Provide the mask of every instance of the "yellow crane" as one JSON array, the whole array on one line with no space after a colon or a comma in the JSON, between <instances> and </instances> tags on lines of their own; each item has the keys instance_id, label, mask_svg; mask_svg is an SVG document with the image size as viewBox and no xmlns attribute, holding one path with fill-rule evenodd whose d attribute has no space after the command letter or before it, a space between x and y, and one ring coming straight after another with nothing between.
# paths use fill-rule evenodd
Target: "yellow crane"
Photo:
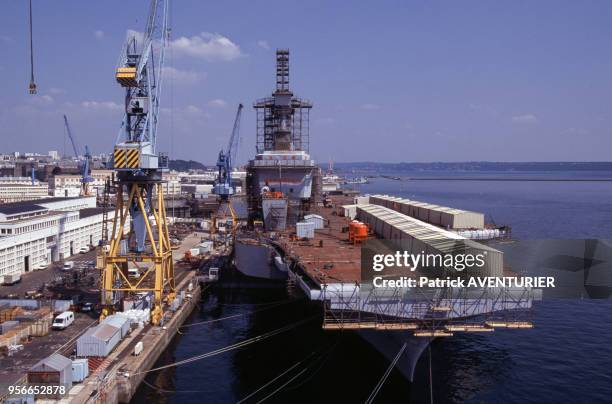
<instances>
[{"instance_id":1,"label":"yellow crane","mask_svg":"<svg viewBox=\"0 0 612 404\"><path fill-rule=\"evenodd\" d=\"M102 318L112 313L117 302L124 296L141 292L152 292L154 297L151 318L152 325L160 325L163 321L164 307L176 298L173 261L162 183L162 172L167 171L168 156L156 153L157 126L165 50L169 37L168 14L168 0L152 0L146 29L141 41L136 34L128 39L121 53L121 60L116 72L116 80L125 90L125 113L119 138L120 142L115 145L113 155L113 167L115 174L116 201L112 226L108 244L103 247L98 261L102 271Z\"/></svg>"}]
</instances>

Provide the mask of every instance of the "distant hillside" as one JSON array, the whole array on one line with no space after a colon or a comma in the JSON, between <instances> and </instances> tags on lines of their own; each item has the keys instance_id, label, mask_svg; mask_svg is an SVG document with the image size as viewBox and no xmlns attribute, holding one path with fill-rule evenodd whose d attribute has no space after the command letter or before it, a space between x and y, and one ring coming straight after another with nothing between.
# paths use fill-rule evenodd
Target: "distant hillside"
<instances>
[{"instance_id":1,"label":"distant hillside","mask_svg":"<svg viewBox=\"0 0 612 404\"><path fill-rule=\"evenodd\" d=\"M191 160L187 161L188 160L183 160L177 159L179 160L169 160L169 167L171 170L182 171L194 170L198 169L202 170L206 169L206 166L199 162Z\"/></svg>"}]
</instances>

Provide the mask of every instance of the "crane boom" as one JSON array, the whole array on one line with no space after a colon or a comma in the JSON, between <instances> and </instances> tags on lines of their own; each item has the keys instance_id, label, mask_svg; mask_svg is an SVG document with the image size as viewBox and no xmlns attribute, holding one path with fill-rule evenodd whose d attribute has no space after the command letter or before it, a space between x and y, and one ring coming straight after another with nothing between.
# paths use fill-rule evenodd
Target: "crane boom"
<instances>
[{"instance_id":1,"label":"crane boom","mask_svg":"<svg viewBox=\"0 0 612 404\"><path fill-rule=\"evenodd\" d=\"M234 192L231 175L233 168L234 161L236 156L240 134L240 122L243 105L239 104L236 114L232 131L227 149L224 152L223 148L219 153L217 162L218 172L217 182L214 187L213 192L219 195L223 200L227 200Z\"/></svg>"},{"instance_id":2,"label":"crane boom","mask_svg":"<svg viewBox=\"0 0 612 404\"><path fill-rule=\"evenodd\" d=\"M124 142L115 145L114 168L123 171L120 175L135 175L159 178L159 170L165 168L167 160L156 153L157 130L165 54L169 36L168 15L168 0L152 0L147 21L147 26L143 34L134 34L129 37L121 51L119 65L117 69L116 80L126 90L125 101L126 109L118 138ZM139 158L129 159L126 153L131 155L138 154Z\"/></svg>"},{"instance_id":3,"label":"crane boom","mask_svg":"<svg viewBox=\"0 0 612 404\"><path fill-rule=\"evenodd\" d=\"M66 130L72 146L76 158L80 157L79 156L78 145L77 147L76 141L73 135L66 115L63 115Z\"/></svg>"}]
</instances>

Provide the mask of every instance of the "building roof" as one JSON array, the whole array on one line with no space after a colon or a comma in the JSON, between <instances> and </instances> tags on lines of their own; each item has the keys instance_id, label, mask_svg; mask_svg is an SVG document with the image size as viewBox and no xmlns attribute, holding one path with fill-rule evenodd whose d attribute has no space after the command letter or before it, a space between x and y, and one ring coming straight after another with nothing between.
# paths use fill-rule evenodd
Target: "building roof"
<instances>
[{"instance_id":1,"label":"building roof","mask_svg":"<svg viewBox=\"0 0 612 404\"><path fill-rule=\"evenodd\" d=\"M100 207L97 207L93 208L87 208L81 209L79 210L80 216L80 218L84 218L93 216L104 213L103 212L104 208Z\"/></svg>"},{"instance_id":2,"label":"building roof","mask_svg":"<svg viewBox=\"0 0 612 404\"><path fill-rule=\"evenodd\" d=\"M0 213L7 215L17 214L22 213L27 213L39 211L45 211L49 209L29 201L25 201L23 202L17 202L2 204L0 204Z\"/></svg>"},{"instance_id":3,"label":"building roof","mask_svg":"<svg viewBox=\"0 0 612 404\"><path fill-rule=\"evenodd\" d=\"M61 371L67 369L71 369L72 364L71 360L59 354L52 354L52 355L40 361L33 366L30 370L33 371L47 371L49 368L57 371Z\"/></svg>"}]
</instances>

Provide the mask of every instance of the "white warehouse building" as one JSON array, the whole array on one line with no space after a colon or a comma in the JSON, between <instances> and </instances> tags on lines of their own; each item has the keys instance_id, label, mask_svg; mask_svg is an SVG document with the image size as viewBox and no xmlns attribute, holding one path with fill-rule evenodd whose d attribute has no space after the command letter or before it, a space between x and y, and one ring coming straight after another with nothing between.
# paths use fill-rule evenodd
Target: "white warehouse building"
<instances>
[{"instance_id":1,"label":"white warehouse building","mask_svg":"<svg viewBox=\"0 0 612 404\"><path fill-rule=\"evenodd\" d=\"M52 262L57 261L78 253L82 249L87 249L91 246L97 246L101 238L103 217L102 209L96 207L96 197L78 197L76 198L47 198L34 201L22 202L0 205L0 276L12 274L18 274L43 268ZM113 219L114 213L111 209L108 213L109 220Z\"/></svg>"}]
</instances>

